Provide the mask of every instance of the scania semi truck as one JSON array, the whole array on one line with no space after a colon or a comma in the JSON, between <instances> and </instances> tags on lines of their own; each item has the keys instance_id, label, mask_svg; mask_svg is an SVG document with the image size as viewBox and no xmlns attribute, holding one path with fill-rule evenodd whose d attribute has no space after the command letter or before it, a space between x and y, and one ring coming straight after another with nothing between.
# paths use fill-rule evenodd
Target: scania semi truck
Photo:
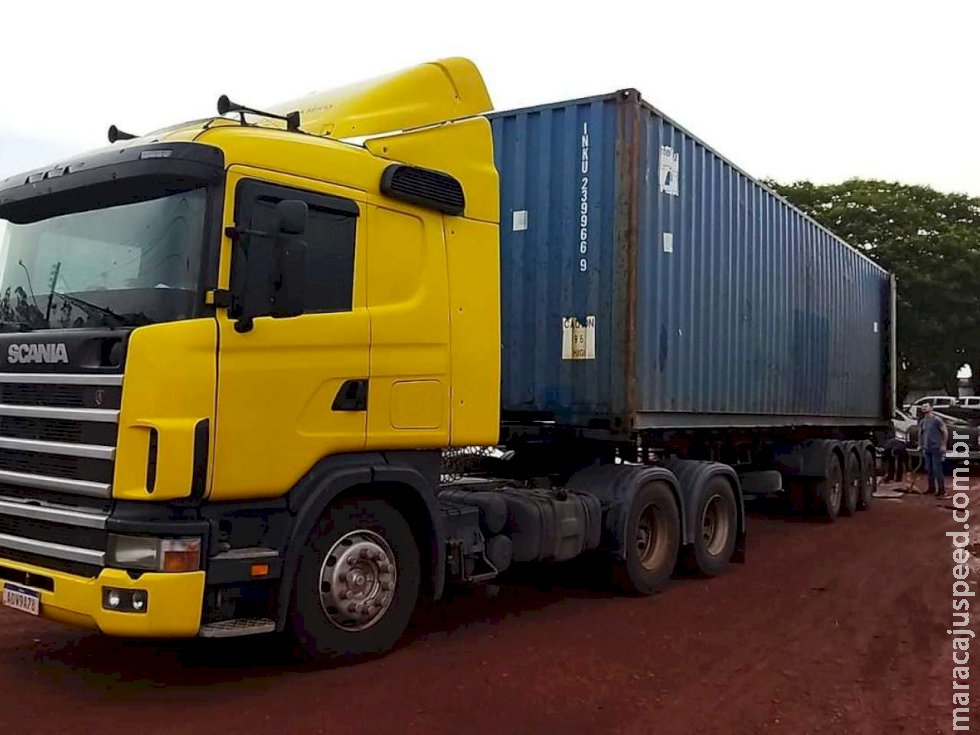
<instances>
[{"instance_id":1,"label":"scania semi truck","mask_svg":"<svg viewBox=\"0 0 980 735\"><path fill-rule=\"evenodd\" d=\"M745 557L745 497L787 492L794 507L832 519L870 507L875 473L871 436L891 415L894 356L894 285L890 275L649 105L635 90L496 114L478 69L465 59L446 59L261 111L221 97L216 116L137 136L110 129L111 146L0 181L0 582L6 607L114 635L165 638L282 633L313 659L385 651L401 636L420 598L439 599L448 584L486 582L517 565L593 557L588 566L627 594L651 594L663 588L679 565L713 576Z\"/></svg>"}]
</instances>

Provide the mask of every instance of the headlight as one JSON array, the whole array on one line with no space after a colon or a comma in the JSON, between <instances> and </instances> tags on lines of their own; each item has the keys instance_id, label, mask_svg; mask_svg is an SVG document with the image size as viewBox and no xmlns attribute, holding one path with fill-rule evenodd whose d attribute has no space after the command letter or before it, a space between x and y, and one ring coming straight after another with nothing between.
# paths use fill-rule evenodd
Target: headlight
<instances>
[{"instance_id":1,"label":"headlight","mask_svg":"<svg viewBox=\"0 0 980 735\"><path fill-rule=\"evenodd\" d=\"M127 569L169 572L186 572L200 569L201 557L201 539L197 537L173 539L116 535L110 535L108 541L107 561L110 566Z\"/></svg>"}]
</instances>

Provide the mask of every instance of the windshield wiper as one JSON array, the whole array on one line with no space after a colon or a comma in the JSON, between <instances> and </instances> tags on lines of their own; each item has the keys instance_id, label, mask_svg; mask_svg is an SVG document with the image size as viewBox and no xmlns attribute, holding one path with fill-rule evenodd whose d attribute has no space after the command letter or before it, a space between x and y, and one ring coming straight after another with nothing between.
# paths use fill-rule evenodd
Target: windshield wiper
<instances>
[{"instance_id":1,"label":"windshield wiper","mask_svg":"<svg viewBox=\"0 0 980 735\"><path fill-rule=\"evenodd\" d=\"M72 295L56 291L52 289L51 294L77 306L91 316L100 316L104 319L108 317L114 320L118 326L137 326L154 322L142 312L129 315L120 314L110 308L96 304Z\"/></svg>"}]
</instances>

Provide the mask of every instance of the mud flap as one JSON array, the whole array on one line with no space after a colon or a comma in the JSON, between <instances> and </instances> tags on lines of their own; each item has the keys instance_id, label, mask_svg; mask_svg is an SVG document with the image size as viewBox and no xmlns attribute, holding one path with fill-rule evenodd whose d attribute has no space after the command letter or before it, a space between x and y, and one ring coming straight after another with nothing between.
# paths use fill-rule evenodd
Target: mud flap
<instances>
[{"instance_id":1,"label":"mud flap","mask_svg":"<svg viewBox=\"0 0 980 735\"><path fill-rule=\"evenodd\" d=\"M737 536L735 545L731 559L731 562L735 563L744 564L746 561L746 533L744 528L739 531Z\"/></svg>"}]
</instances>

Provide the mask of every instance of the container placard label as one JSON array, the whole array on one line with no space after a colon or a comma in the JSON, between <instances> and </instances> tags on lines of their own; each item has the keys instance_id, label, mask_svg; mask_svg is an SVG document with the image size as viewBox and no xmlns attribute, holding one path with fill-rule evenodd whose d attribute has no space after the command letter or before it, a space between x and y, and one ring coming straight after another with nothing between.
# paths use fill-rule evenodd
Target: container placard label
<instances>
[{"instance_id":1,"label":"container placard label","mask_svg":"<svg viewBox=\"0 0 980 735\"><path fill-rule=\"evenodd\" d=\"M512 212L512 231L516 232L528 230L528 210L517 210Z\"/></svg>"},{"instance_id":2,"label":"container placard label","mask_svg":"<svg viewBox=\"0 0 980 735\"><path fill-rule=\"evenodd\" d=\"M674 151L671 146L661 146L659 157L659 192L674 196L679 196L679 153Z\"/></svg>"},{"instance_id":3,"label":"container placard label","mask_svg":"<svg viewBox=\"0 0 980 735\"><path fill-rule=\"evenodd\" d=\"M596 318L593 314L586 317L585 324L581 323L577 317L562 317L562 360L596 360L595 339L595 328Z\"/></svg>"}]
</instances>

